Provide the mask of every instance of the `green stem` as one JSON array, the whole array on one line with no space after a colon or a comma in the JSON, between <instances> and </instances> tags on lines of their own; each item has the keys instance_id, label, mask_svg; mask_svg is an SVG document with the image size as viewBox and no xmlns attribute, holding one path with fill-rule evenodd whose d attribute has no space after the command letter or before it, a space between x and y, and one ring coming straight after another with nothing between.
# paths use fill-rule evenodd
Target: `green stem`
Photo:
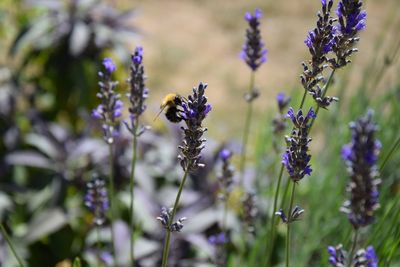
<instances>
[{"instance_id":1,"label":"green stem","mask_svg":"<svg viewBox=\"0 0 400 267\"><path fill-rule=\"evenodd\" d=\"M253 107L252 102L253 104L253 99L249 101L248 101L246 117L244 131L242 141L242 146L240 162L239 168L240 172L240 185L243 185L244 173L245 166L246 162L246 159L247 145L251 122L252 115L253 111ZM251 95L252 89L253 91L255 76L255 72L251 71L250 81L249 86L249 92Z\"/></svg>"},{"instance_id":2,"label":"green stem","mask_svg":"<svg viewBox=\"0 0 400 267\"><path fill-rule=\"evenodd\" d=\"M115 247L115 239L113 225L113 221L116 217L115 207L114 198L114 187L113 166L113 152L112 145L110 142L109 147L109 186L110 204L111 216L110 221L111 229L110 227L111 233L111 237L112 251L114 259L114 266L118 266L117 259L117 257Z\"/></svg>"},{"instance_id":3,"label":"green stem","mask_svg":"<svg viewBox=\"0 0 400 267\"><path fill-rule=\"evenodd\" d=\"M135 175L135 170L137 158L137 128L139 121L136 117L134 122L133 129L133 147L131 167L130 188L131 197L130 208L130 227L131 231L130 240L130 255L132 266L133 267L135 266L134 253L134 237L135 233L134 224L134 197Z\"/></svg>"},{"instance_id":4,"label":"green stem","mask_svg":"<svg viewBox=\"0 0 400 267\"><path fill-rule=\"evenodd\" d=\"M10 248L20 267L24 267L24 265L21 259L17 253L13 244L10 238L3 225L3 223L0 223L0 227L2 234Z\"/></svg>"},{"instance_id":5,"label":"green stem","mask_svg":"<svg viewBox=\"0 0 400 267\"><path fill-rule=\"evenodd\" d=\"M277 208L277 204L279 196L279 192L281 184L282 177L283 175L284 166L282 163L275 191L274 201L273 204L273 208L271 218L271 230L270 228L271 233L270 237L271 243L270 241L270 246L267 246L267 263L268 265L271 261L272 254L275 240L275 228L276 230L275 223L275 213Z\"/></svg>"},{"instance_id":6,"label":"green stem","mask_svg":"<svg viewBox=\"0 0 400 267\"><path fill-rule=\"evenodd\" d=\"M358 238L358 229L355 229L354 234L352 247L349 255L348 262L348 267L351 267L352 265L353 258L356 246L357 246Z\"/></svg>"},{"instance_id":7,"label":"green stem","mask_svg":"<svg viewBox=\"0 0 400 267\"><path fill-rule=\"evenodd\" d=\"M322 98L325 97L326 94L333 79L334 74L336 70L337 69L333 69L332 72L331 72L327 82L324 87L322 91ZM315 113L315 117L313 118L312 119L311 124L309 129L309 133L310 133L313 126L316 118L320 109L320 107L321 106L317 105Z\"/></svg>"},{"instance_id":8,"label":"green stem","mask_svg":"<svg viewBox=\"0 0 400 267\"><path fill-rule=\"evenodd\" d=\"M180 184L171 215L169 219L168 226L169 229L170 227L173 222L177 209L182 191L187 177L189 173L189 171L187 167L184 174L184 175ZM171 231L167 228L167 233L165 241L162 259L162 267L167 267L168 256L169 252L170 241ZM190 161L187 166L191 166L191 162Z\"/></svg>"},{"instance_id":9,"label":"green stem","mask_svg":"<svg viewBox=\"0 0 400 267\"><path fill-rule=\"evenodd\" d=\"M400 144L400 135L399 137L396 141L387 155L383 161L380 167L380 171L381 173L384 168L389 159Z\"/></svg>"},{"instance_id":10,"label":"green stem","mask_svg":"<svg viewBox=\"0 0 400 267\"><path fill-rule=\"evenodd\" d=\"M291 214L293 206L295 191L296 184L294 181L291 194L290 203L288 214L287 230L286 243L286 267L289 267L290 255L290 233L291 219L292 221Z\"/></svg>"},{"instance_id":11,"label":"green stem","mask_svg":"<svg viewBox=\"0 0 400 267\"><path fill-rule=\"evenodd\" d=\"M283 174L284 166L285 165L281 164L280 175L279 173L277 185L275 192L273 207L271 219L271 246L270 244L269 249L267 252L267 265L270 263L272 255L274 245L275 237L275 214L277 207L277 203L279 196L279 191ZM307 90L304 90L303 96L300 104L299 109L302 109L307 95ZM286 188L284 195L282 199L281 208L286 197L290 179L289 179L285 188Z\"/></svg>"},{"instance_id":12,"label":"green stem","mask_svg":"<svg viewBox=\"0 0 400 267\"><path fill-rule=\"evenodd\" d=\"M227 200L228 194L225 194L224 205L223 215L222 222L222 230L224 234L225 240L227 240ZM222 257L224 257L224 261L226 265L227 259L227 242L225 242L224 245L224 249Z\"/></svg>"},{"instance_id":13,"label":"green stem","mask_svg":"<svg viewBox=\"0 0 400 267\"><path fill-rule=\"evenodd\" d=\"M95 229L96 227L97 241L96 239L97 252L97 260L100 267L101 258L100 257L100 252L101 248L100 243L100 230L98 225L96 225Z\"/></svg>"}]
</instances>

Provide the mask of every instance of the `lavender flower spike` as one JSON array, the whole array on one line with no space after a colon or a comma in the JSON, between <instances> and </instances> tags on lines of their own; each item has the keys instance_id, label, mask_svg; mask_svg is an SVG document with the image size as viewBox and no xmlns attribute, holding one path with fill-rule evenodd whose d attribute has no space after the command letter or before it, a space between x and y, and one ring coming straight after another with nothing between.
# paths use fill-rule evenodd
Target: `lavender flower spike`
<instances>
[{"instance_id":1,"label":"lavender flower spike","mask_svg":"<svg viewBox=\"0 0 400 267\"><path fill-rule=\"evenodd\" d=\"M374 219L374 211L379 208L378 197L379 197L378 186L380 184L379 173L376 163L381 145L379 141L374 137L377 130L377 125L372 120L373 111L369 111L366 115L355 122L350 123L350 128L352 132L352 140L350 144L343 146L342 152L342 156L347 166L347 170L352 178L347 187L347 190L350 195L350 199L345 202L340 210L347 214L350 221L355 229L371 224Z\"/></svg>"},{"instance_id":2,"label":"lavender flower spike","mask_svg":"<svg viewBox=\"0 0 400 267\"><path fill-rule=\"evenodd\" d=\"M346 65L351 62L348 58L354 53L357 52L357 48L353 48L355 44L359 41L358 33L366 27L366 18L367 14L366 11L361 9L362 5L362 0L343 0L338 3L336 12L338 19L339 23L335 27L335 40L332 49L336 55L336 59L331 59L330 62L333 68L340 68Z\"/></svg>"},{"instance_id":3,"label":"lavender flower spike","mask_svg":"<svg viewBox=\"0 0 400 267\"><path fill-rule=\"evenodd\" d=\"M146 107L145 103L144 103L148 96L148 90L145 85L145 81L146 77L144 72L143 59L143 47L137 46L132 56L132 62L130 68L130 76L128 82L130 86L130 90L127 96L129 100L130 104L129 110L130 116L130 126L127 122L125 124L131 133L139 135L143 132L145 128L143 128L137 132L133 133L133 129L139 125L135 125L137 122L137 118L145 111Z\"/></svg>"},{"instance_id":4,"label":"lavender flower spike","mask_svg":"<svg viewBox=\"0 0 400 267\"><path fill-rule=\"evenodd\" d=\"M249 27L246 31L246 42L243 46L242 51L240 55L241 57L252 70L252 71L256 71L261 65L267 61L267 52L262 41L260 32L259 28L260 24L260 20L262 16L262 13L260 9L256 9L253 16L249 11L245 15L245 20L249 23Z\"/></svg>"},{"instance_id":5,"label":"lavender flower spike","mask_svg":"<svg viewBox=\"0 0 400 267\"><path fill-rule=\"evenodd\" d=\"M93 223L98 226L102 225L105 221L106 213L109 208L109 203L106 189L104 180L97 178L95 175L92 180L87 185L87 192L85 196L85 206L87 206L94 215L94 219Z\"/></svg>"},{"instance_id":6,"label":"lavender flower spike","mask_svg":"<svg viewBox=\"0 0 400 267\"><path fill-rule=\"evenodd\" d=\"M201 82L198 86L193 88L193 94L188 96L187 101L182 102L182 107L183 111L181 115L187 127L182 127L184 134L183 144L178 148L182 151L179 157L181 165L184 171L188 170L193 171L200 167L205 166L200 163L200 154L204 147L204 142L207 141L201 137L207 129L202 126L202 123L211 109L211 105L207 103L207 99L204 94L208 85Z\"/></svg>"},{"instance_id":7,"label":"lavender flower spike","mask_svg":"<svg viewBox=\"0 0 400 267\"><path fill-rule=\"evenodd\" d=\"M308 48L311 55L311 59L302 63L303 67L303 72L301 76L301 82L305 90L306 90L311 94L318 105L323 108L327 108L332 101L337 101L337 98L328 96L324 96L320 84L324 79L322 74L324 69L328 67L329 58L328 57L328 53L332 51L335 44L335 29L334 22L337 20L332 18L330 14L333 3L333 0L322 1L322 10L318 14L317 26L309 32L304 42Z\"/></svg>"},{"instance_id":8,"label":"lavender flower spike","mask_svg":"<svg viewBox=\"0 0 400 267\"><path fill-rule=\"evenodd\" d=\"M112 144L114 142L114 138L119 135L118 128L119 121L117 120L122 114L123 103L120 99L120 95L115 92L115 89L118 83L111 79L111 75L116 69L115 65L110 58L105 58L103 61L103 65L105 69L105 73L100 71L98 74L100 78L99 85L101 91L97 93L97 97L101 99L101 103L92 111L92 118L99 120L102 122L103 135L104 139L108 144Z\"/></svg>"},{"instance_id":9,"label":"lavender flower spike","mask_svg":"<svg viewBox=\"0 0 400 267\"><path fill-rule=\"evenodd\" d=\"M296 115L292 108L289 108L287 117L291 119L294 125L294 129L291 136L286 136L287 147L286 151L282 157L282 162L286 168L288 172L290 177L294 182L298 182L306 175L310 175L312 171L311 167L309 164L311 157L308 153L309 148L308 145L312 138L308 138L308 134L310 126L310 120L316 116L312 108L310 108L308 112L304 117L302 110L299 110Z\"/></svg>"}]
</instances>

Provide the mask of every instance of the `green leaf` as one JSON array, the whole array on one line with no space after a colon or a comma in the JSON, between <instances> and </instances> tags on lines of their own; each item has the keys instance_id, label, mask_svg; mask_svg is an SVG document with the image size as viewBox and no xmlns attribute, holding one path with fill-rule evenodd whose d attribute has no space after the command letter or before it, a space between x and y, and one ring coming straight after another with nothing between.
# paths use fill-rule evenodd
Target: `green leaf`
<instances>
[{"instance_id":1,"label":"green leaf","mask_svg":"<svg viewBox=\"0 0 400 267\"><path fill-rule=\"evenodd\" d=\"M72 267L81 267L81 261L79 257L76 257L74 260Z\"/></svg>"}]
</instances>

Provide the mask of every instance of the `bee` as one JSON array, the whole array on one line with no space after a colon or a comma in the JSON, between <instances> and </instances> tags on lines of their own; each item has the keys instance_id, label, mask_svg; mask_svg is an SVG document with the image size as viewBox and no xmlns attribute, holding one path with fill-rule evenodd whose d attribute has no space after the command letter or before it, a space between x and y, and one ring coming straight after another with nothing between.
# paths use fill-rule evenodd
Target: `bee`
<instances>
[{"instance_id":1,"label":"bee","mask_svg":"<svg viewBox=\"0 0 400 267\"><path fill-rule=\"evenodd\" d=\"M178 94L174 93L168 93L163 99L160 106L160 111L154 119L154 120L161 114L164 109L166 109L165 115L168 120L174 123L179 123L183 119L181 115L182 109L180 109L181 106L184 100L184 98Z\"/></svg>"}]
</instances>

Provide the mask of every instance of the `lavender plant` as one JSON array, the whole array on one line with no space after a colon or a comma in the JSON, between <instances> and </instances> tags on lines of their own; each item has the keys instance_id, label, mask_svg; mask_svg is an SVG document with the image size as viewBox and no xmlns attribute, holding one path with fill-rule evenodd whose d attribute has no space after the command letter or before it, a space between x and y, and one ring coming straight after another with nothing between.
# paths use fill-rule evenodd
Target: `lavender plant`
<instances>
[{"instance_id":1,"label":"lavender plant","mask_svg":"<svg viewBox=\"0 0 400 267\"><path fill-rule=\"evenodd\" d=\"M103 138L108 145L109 151L109 183L110 205L111 213L110 220L111 228L110 226L112 242L111 240L114 259L114 264L117 264L117 258L115 252L115 245L114 247L115 237L113 227L113 219L116 218L116 212L114 202L114 188L113 165L113 146L114 140L119 134L118 128L119 124L118 118L122 116L122 111L123 103L120 99L120 95L115 92L115 89L118 83L112 80L112 73L117 69L111 58L105 58L103 61L103 66L106 72L99 72L100 81L99 83L100 90L97 94L97 97L101 99L101 103L92 112L92 117L102 122Z\"/></svg>"},{"instance_id":2,"label":"lavender plant","mask_svg":"<svg viewBox=\"0 0 400 267\"><path fill-rule=\"evenodd\" d=\"M106 220L106 213L109 208L109 202L104 180L97 177L97 175L93 175L92 180L86 184L87 190L84 200L85 206L92 212L93 216L93 223L95 226L97 234L97 250L99 260L100 258L100 240L99 227L103 225Z\"/></svg>"},{"instance_id":3,"label":"lavender plant","mask_svg":"<svg viewBox=\"0 0 400 267\"><path fill-rule=\"evenodd\" d=\"M317 105L315 111L309 119L306 116L307 132L311 131L312 126L321 107L326 109L333 101L339 101L336 97L325 96L336 69L343 67L350 62L349 57L358 50L352 46L360 39L357 37L359 31L365 28L365 21L366 15L365 11L361 11L362 2L358 0L347 0L339 2L337 12L338 19L331 16L331 11L333 4L333 0L321 0L322 7L321 12L317 13L318 18L316 27L309 32L304 42L308 48L312 58L307 62L303 62L303 72L301 76L301 82L305 90L300 105L300 110L302 109L306 98L307 92L313 97ZM288 150L284 155L275 193L273 213L276 213L276 208L284 166L288 171L290 178L294 181L290 201L290 206L288 214L292 214L292 208L296 182L303 178L305 174L311 174L311 169L308 164L311 157L304 152L300 153L290 152L290 146L294 145L300 148L306 148L308 144L308 139L304 139L305 135L301 138L297 131L297 138L288 140ZM289 266L290 218L289 216L287 227L287 241L286 266ZM323 72L329 66L332 70L327 81L325 78ZM273 241L275 233L274 219L272 219L271 231ZM296 128L297 126L293 112L291 117ZM273 248L273 243L269 250L269 256ZM301 120L305 119L301 113ZM302 139L301 143L295 143ZM329 56L333 53L335 57ZM335 24L338 20L339 24Z\"/></svg>"},{"instance_id":4,"label":"lavender plant","mask_svg":"<svg viewBox=\"0 0 400 267\"><path fill-rule=\"evenodd\" d=\"M356 253L354 258L347 258L347 252L344 250L342 245L335 246L337 247L329 246L328 248L329 260L329 264L334 267L346 267L344 266L353 267L363 267L361 266L370 267L378 267L378 259L375 252L373 246L369 246L365 249L359 249Z\"/></svg>"},{"instance_id":5,"label":"lavender plant","mask_svg":"<svg viewBox=\"0 0 400 267\"><path fill-rule=\"evenodd\" d=\"M131 170L130 185L131 200L130 205L130 227L131 231L130 244L130 254L132 265L133 267L135 265L134 258L134 235L135 231L134 220L134 195L135 173L135 169L137 158L137 138L145 131L146 127L139 125L139 119L146 108L145 101L148 96L148 90L145 86L145 81L146 77L144 73L143 58L143 48L139 46L135 50L131 58L130 75L128 82L130 86L130 90L127 94L130 104L129 110L128 108L130 121L125 123L126 127L132 135L133 139Z\"/></svg>"},{"instance_id":6,"label":"lavender plant","mask_svg":"<svg viewBox=\"0 0 400 267\"><path fill-rule=\"evenodd\" d=\"M169 209L163 208L161 215L156 219L160 220L166 230L166 234L162 260L162 266L167 267L171 233L173 232L180 231L183 227L182 222L187 218L182 218L175 222L173 221L176 214L181 194L188 175L199 168L204 166L204 164L200 162L201 156L201 152L205 146L204 144L206 140L202 136L207 129L202 126L203 121L211 110L211 105L207 103L207 99L205 95L205 90L208 85L201 82L198 86L193 88L192 94L187 97L187 99L182 98L181 102L176 110L179 114L178 116L185 122L186 127L181 127L184 134L182 143L179 147L181 153L178 157L184 173L182 180L180 184L173 208Z\"/></svg>"},{"instance_id":7,"label":"lavender plant","mask_svg":"<svg viewBox=\"0 0 400 267\"><path fill-rule=\"evenodd\" d=\"M253 110L252 103L259 96L259 92L254 88L255 78L255 73L260 66L267 61L267 51L261 37L260 28L260 20L262 17L262 13L260 9L256 9L254 14L247 12L245 15L245 19L248 23L249 27L246 31L246 41L243 47L240 55L241 57L249 67L251 71L249 90L245 95L245 99L248 104L242 141L242 147L239 170L240 170L240 183L242 186L243 180L244 170L246 162L246 155L248 138L251 124Z\"/></svg>"}]
</instances>

